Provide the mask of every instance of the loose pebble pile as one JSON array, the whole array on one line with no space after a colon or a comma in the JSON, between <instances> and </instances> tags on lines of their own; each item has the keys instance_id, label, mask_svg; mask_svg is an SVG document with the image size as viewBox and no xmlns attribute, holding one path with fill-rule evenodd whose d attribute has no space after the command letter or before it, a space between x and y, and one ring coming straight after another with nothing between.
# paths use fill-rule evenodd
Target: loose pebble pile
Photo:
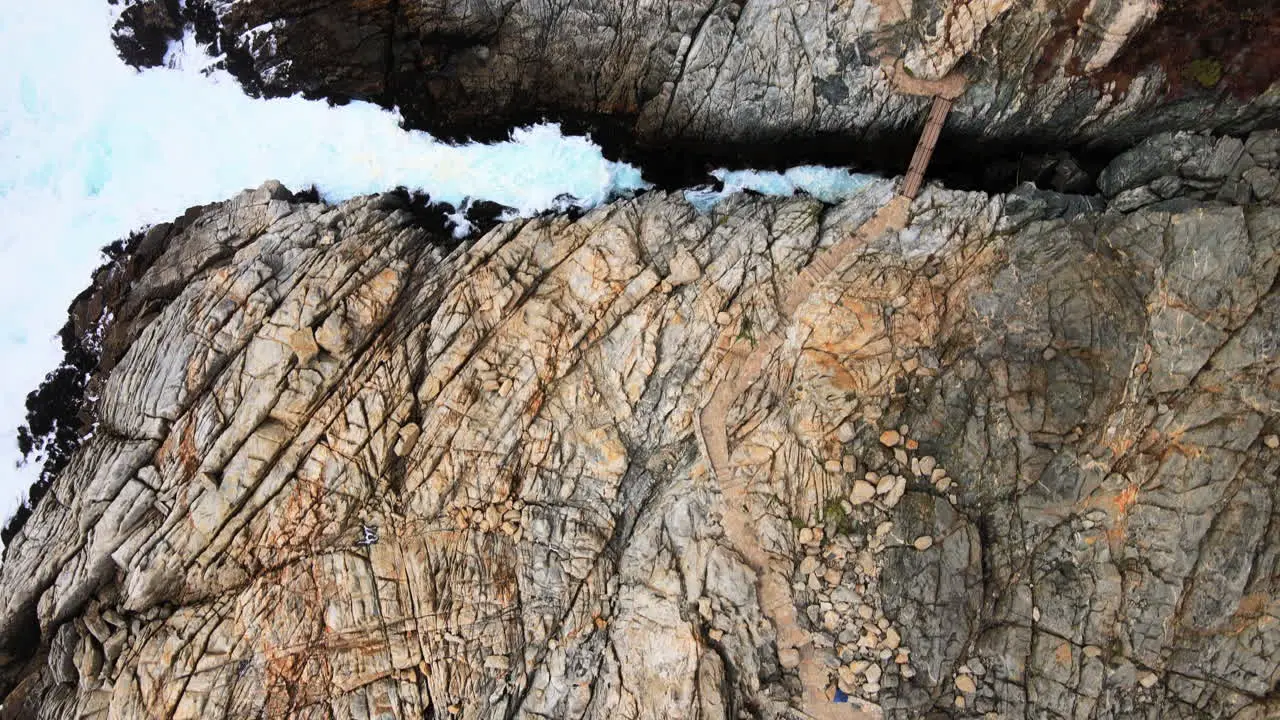
<instances>
[{"instance_id":1,"label":"loose pebble pile","mask_svg":"<svg viewBox=\"0 0 1280 720\"><path fill-rule=\"evenodd\" d=\"M834 698L836 689L851 697L875 702L881 691L916 676L916 670L911 665L911 648L904 646L901 633L886 617L880 604L878 555L887 548L909 546L922 553L933 547L937 538L927 535L901 537L889 516L909 487L929 486L955 503L955 482L934 456L918 454L919 442L911 437L909 425L881 431L878 442L892 454L880 466L865 471L839 503L847 516L865 522L861 525L875 529L867 535L833 533L821 523L799 526L796 540L802 554L793 574L793 589L807 619L817 656L831 668L832 682L826 693ZM965 696L977 692L976 674L966 665L955 677L956 707L965 707ZM858 474L860 462L854 454L843 454L840 458L826 461L823 467L833 473ZM778 655L783 668L793 668L800 660L794 649L785 649ZM848 424L839 430L839 439L846 444L855 439L857 429Z\"/></svg>"}]
</instances>

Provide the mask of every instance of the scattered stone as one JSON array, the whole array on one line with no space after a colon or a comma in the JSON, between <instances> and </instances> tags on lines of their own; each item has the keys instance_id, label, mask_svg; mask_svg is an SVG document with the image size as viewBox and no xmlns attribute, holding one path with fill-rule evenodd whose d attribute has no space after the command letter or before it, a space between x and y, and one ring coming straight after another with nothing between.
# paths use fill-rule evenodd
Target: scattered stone
<instances>
[{"instance_id":1,"label":"scattered stone","mask_svg":"<svg viewBox=\"0 0 1280 720\"><path fill-rule=\"evenodd\" d=\"M1083 649L1083 654L1088 658L1097 658L1102 654L1102 650L1100 647L1093 645L1086 645Z\"/></svg>"},{"instance_id":2,"label":"scattered stone","mask_svg":"<svg viewBox=\"0 0 1280 720\"><path fill-rule=\"evenodd\" d=\"M974 680L970 675L963 674L956 677L954 683L957 690L962 693L969 694L976 692L976 684Z\"/></svg>"},{"instance_id":3,"label":"scattered stone","mask_svg":"<svg viewBox=\"0 0 1280 720\"><path fill-rule=\"evenodd\" d=\"M923 551L929 549L933 544L933 538L927 535L918 537L911 543L916 550Z\"/></svg>"},{"instance_id":4,"label":"scattered stone","mask_svg":"<svg viewBox=\"0 0 1280 720\"><path fill-rule=\"evenodd\" d=\"M1149 689L1158 683L1158 677L1154 672L1147 671L1139 675L1138 682L1142 687Z\"/></svg>"},{"instance_id":5,"label":"scattered stone","mask_svg":"<svg viewBox=\"0 0 1280 720\"><path fill-rule=\"evenodd\" d=\"M887 447L893 447L897 445L901 442L901 435L898 431L890 429L885 431L881 434L879 439L881 443Z\"/></svg>"},{"instance_id":6,"label":"scattered stone","mask_svg":"<svg viewBox=\"0 0 1280 720\"><path fill-rule=\"evenodd\" d=\"M721 311L717 314L716 319L717 324L721 326L726 326L731 323L732 319L729 313Z\"/></svg>"},{"instance_id":7,"label":"scattered stone","mask_svg":"<svg viewBox=\"0 0 1280 720\"><path fill-rule=\"evenodd\" d=\"M918 460L918 475L925 476L931 475L936 467L936 459L932 456L924 456Z\"/></svg>"},{"instance_id":8,"label":"scattered stone","mask_svg":"<svg viewBox=\"0 0 1280 720\"><path fill-rule=\"evenodd\" d=\"M888 494L893 498L891 505L896 503L899 498L905 493L907 482L906 478L899 475L894 478L894 483Z\"/></svg>"},{"instance_id":9,"label":"scattered stone","mask_svg":"<svg viewBox=\"0 0 1280 720\"><path fill-rule=\"evenodd\" d=\"M868 681L868 683L879 683L882 676L882 669L878 664L870 663L865 669L864 674Z\"/></svg>"},{"instance_id":10,"label":"scattered stone","mask_svg":"<svg viewBox=\"0 0 1280 720\"><path fill-rule=\"evenodd\" d=\"M847 694L852 694L857 687L857 676L850 670L848 666L841 666L837 671L841 691Z\"/></svg>"},{"instance_id":11,"label":"scattered stone","mask_svg":"<svg viewBox=\"0 0 1280 720\"><path fill-rule=\"evenodd\" d=\"M845 455L842 460L842 467L845 472L852 473L856 472L857 468L857 458L853 455Z\"/></svg>"},{"instance_id":12,"label":"scattered stone","mask_svg":"<svg viewBox=\"0 0 1280 720\"><path fill-rule=\"evenodd\" d=\"M883 646L891 650L895 650L899 647L901 640L899 632L895 629L891 627L885 631L885 636L883 642Z\"/></svg>"},{"instance_id":13,"label":"scattered stone","mask_svg":"<svg viewBox=\"0 0 1280 720\"><path fill-rule=\"evenodd\" d=\"M850 495L850 501L855 505L861 505L867 502L876 495L877 488L864 480L860 480L855 483Z\"/></svg>"},{"instance_id":14,"label":"scattered stone","mask_svg":"<svg viewBox=\"0 0 1280 720\"><path fill-rule=\"evenodd\" d=\"M806 576L815 572L820 565L820 560L815 556L810 555L805 557L801 562L799 568L800 574Z\"/></svg>"},{"instance_id":15,"label":"scattered stone","mask_svg":"<svg viewBox=\"0 0 1280 720\"><path fill-rule=\"evenodd\" d=\"M786 669L794 669L798 667L800 663L800 655L798 649L790 647L788 648L783 648L778 651L778 657L780 665Z\"/></svg>"},{"instance_id":16,"label":"scattered stone","mask_svg":"<svg viewBox=\"0 0 1280 720\"><path fill-rule=\"evenodd\" d=\"M838 460L827 460L824 465L825 470L832 473L837 473L842 471L842 463Z\"/></svg>"},{"instance_id":17,"label":"scattered stone","mask_svg":"<svg viewBox=\"0 0 1280 720\"><path fill-rule=\"evenodd\" d=\"M864 550L858 554L857 563L859 570L865 575L869 576L875 574L876 570L876 565L874 557L871 552Z\"/></svg>"},{"instance_id":18,"label":"scattered stone","mask_svg":"<svg viewBox=\"0 0 1280 720\"><path fill-rule=\"evenodd\" d=\"M1271 434L1264 437L1264 444L1271 449L1276 449L1280 448L1280 435Z\"/></svg>"}]
</instances>

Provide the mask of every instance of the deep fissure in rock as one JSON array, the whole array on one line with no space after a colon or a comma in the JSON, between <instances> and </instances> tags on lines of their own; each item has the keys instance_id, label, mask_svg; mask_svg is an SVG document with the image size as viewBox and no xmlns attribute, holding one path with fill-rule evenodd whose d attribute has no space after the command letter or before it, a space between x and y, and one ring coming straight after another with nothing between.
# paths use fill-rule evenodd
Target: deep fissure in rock
<instances>
[{"instance_id":1,"label":"deep fissure in rock","mask_svg":"<svg viewBox=\"0 0 1280 720\"><path fill-rule=\"evenodd\" d=\"M631 163L641 169L645 179L661 190L674 191L714 182L710 171L720 168L781 171L801 165L848 166L859 172L889 177L905 174L918 140L923 121L895 132L861 140L838 134L814 135L810 137L748 143L671 142L652 146L635 141L630 123L611 117L571 115L529 114L502 125L443 128L402 122L404 128L427 131L448 142L499 142L509 139L512 127L548 122L558 123L566 135L587 135L600 146L606 159ZM1043 139L1029 138L1019 142L991 141L962 135L944 128L926 173L926 181L938 181L952 189L1003 193L1027 181L1043 189L1076 194L1096 193L1095 179L1105 166L1133 145L1064 145Z\"/></svg>"}]
</instances>

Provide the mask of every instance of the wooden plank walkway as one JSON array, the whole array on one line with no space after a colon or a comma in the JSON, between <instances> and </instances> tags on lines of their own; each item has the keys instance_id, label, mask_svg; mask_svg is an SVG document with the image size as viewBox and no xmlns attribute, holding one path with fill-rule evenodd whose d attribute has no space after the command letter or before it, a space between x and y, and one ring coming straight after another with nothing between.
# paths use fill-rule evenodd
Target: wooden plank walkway
<instances>
[{"instance_id":1,"label":"wooden plank walkway","mask_svg":"<svg viewBox=\"0 0 1280 720\"><path fill-rule=\"evenodd\" d=\"M939 95L934 97L931 110L907 172L900 194L911 199L916 198L924 179L924 175L929 163L943 125L953 103L952 99Z\"/></svg>"}]
</instances>

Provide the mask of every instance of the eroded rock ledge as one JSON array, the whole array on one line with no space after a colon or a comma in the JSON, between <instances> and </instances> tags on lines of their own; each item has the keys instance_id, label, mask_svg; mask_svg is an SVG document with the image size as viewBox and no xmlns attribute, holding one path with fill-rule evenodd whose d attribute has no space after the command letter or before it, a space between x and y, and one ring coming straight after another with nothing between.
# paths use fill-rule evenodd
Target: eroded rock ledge
<instances>
[{"instance_id":1,"label":"eroded rock ledge","mask_svg":"<svg viewBox=\"0 0 1280 720\"><path fill-rule=\"evenodd\" d=\"M972 82L948 122L947 145L986 143L990 151L1019 141L1059 149L1084 143L1125 147L1156 132L1181 129L1239 133L1276 125L1280 111L1280 52L1275 43L1280 21L1267 0L1039 0L1022 4L1004 0L831 0L826 2L786 0L501 0L187 0L120 0L125 9L114 38L127 60L142 65L159 63L167 42L191 22L205 43L214 41L248 91L270 95L302 93L339 100L363 99L401 108L408 125L448 137L504 138L512 125L547 118L574 122L622 145L624 138L645 146L727 156L779 145L794 158L803 143L829 138L834 146L866 146L904 138L908 149L927 111L927 100L900 92L916 82L963 72Z\"/></svg>"},{"instance_id":2,"label":"eroded rock ledge","mask_svg":"<svg viewBox=\"0 0 1280 720\"><path fill-rule=\"evenodd\" d=\"M701 216L677 194L654 192L582 216L510 222L456 248L437 243L396 197L372 196L333 206L301 200L274 183L205 209L165 233L118 303L137 307L93 411L98 423L9 548L0 573L0 657L5 717L784 717L803 688L762 607L753 573L721 525L724 497L701 440L697 417L732 367L724 351L774 329L783 290L816 254L863 225L893 194L887 179L844 204L739 196ZM792 579L791 598L835 687L893 717L1268 717L1277 712L1280 429L1278 133L1242 139L1160 135L1103 173L1106 202L1030 190L996 196L928 187L910 209L906 229L871 238L795 311L785 337L726 413L729 452L762 548Z\"/></svg>"}]
</instances>

